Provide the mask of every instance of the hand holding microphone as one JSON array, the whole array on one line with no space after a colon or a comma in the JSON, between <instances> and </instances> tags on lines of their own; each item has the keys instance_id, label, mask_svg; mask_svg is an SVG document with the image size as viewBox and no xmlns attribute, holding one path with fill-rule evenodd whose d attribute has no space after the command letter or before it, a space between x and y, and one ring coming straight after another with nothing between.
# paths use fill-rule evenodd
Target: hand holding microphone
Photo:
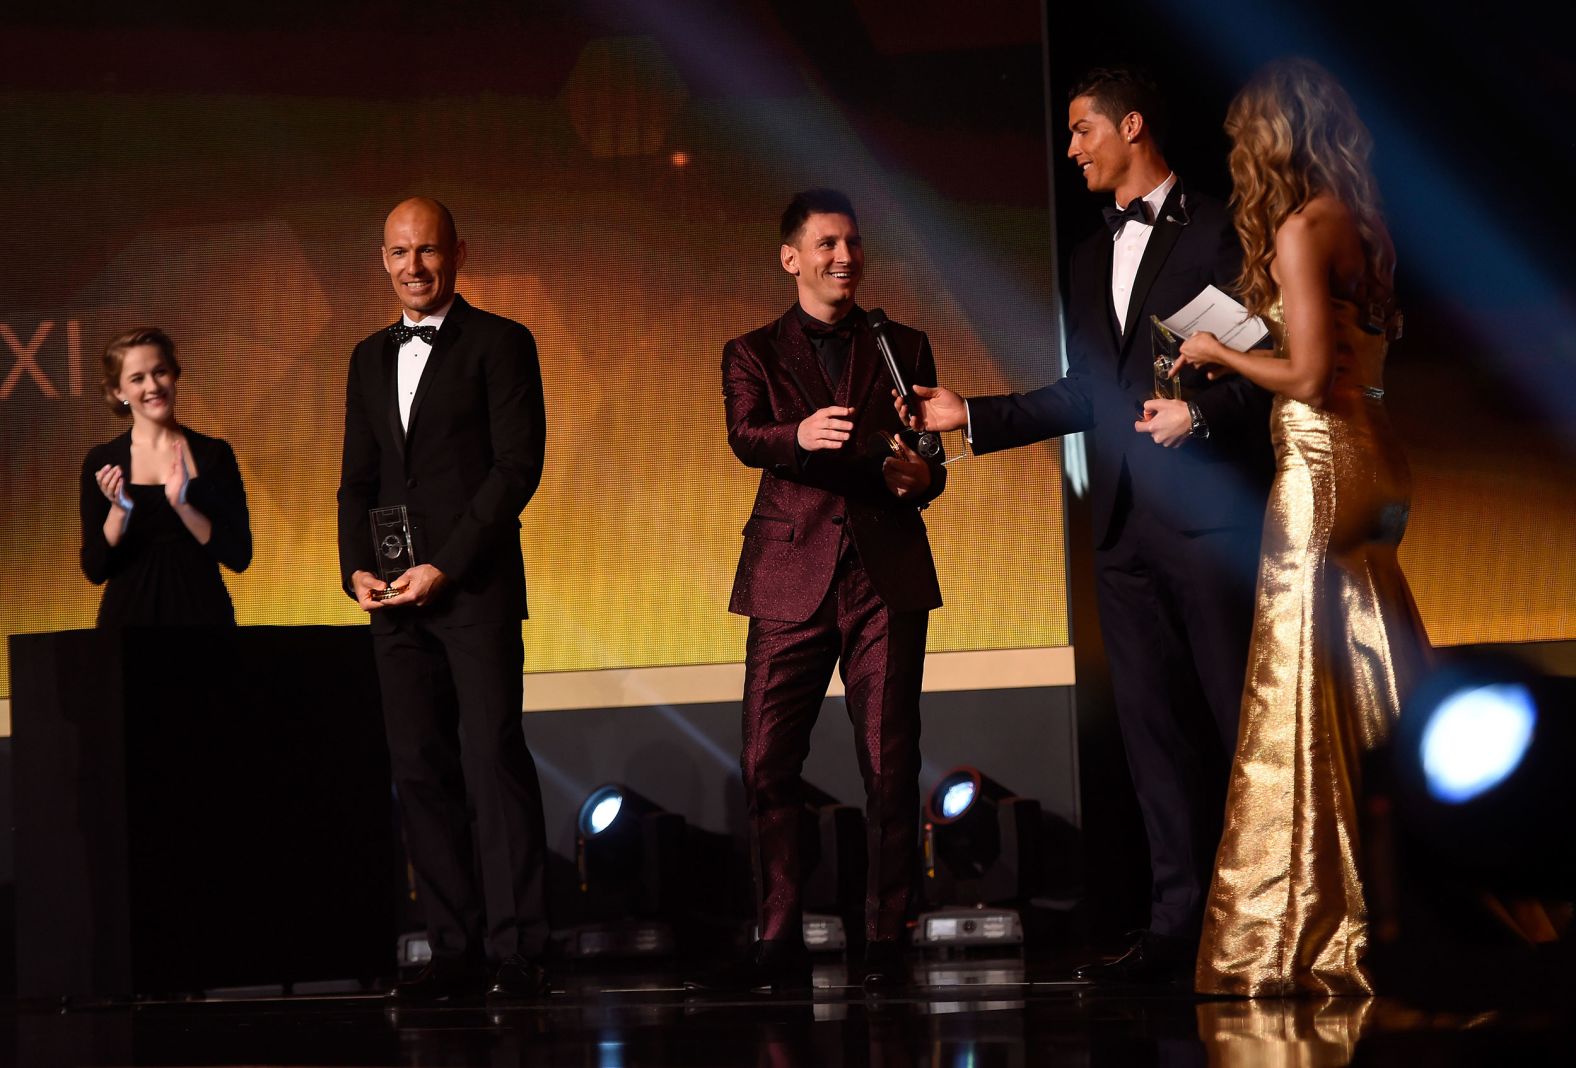
<instances>
[{"instance_id":1,"label":"hand holding microphone","mask_svg":"<svg viewBox=\"0 0 1576 1068\"><path fill-rule=\"evenodd\" d=\"M909 412L919 412L921 400L909 383L897 359L888 332L888 320L882 308L874 308L869 311L867 318L877 346L883 358L896 393ZM941 441L938 433L930 429L919 431L917 445L918 454L926 458L932 458L941 455Z\"/></svg>"},{"instance_id":2,"label":"hand holding microphone","mask_svg":"<svg viewBox=\"0 0 1576 1068\"><path fill-rule=\"evenodd\" d=\"M961 395L943 386L929 387L917 385L913 387L913 398L918 404L910 409L908 401L894 390L894 406L904 424L915 430L931 430L943 432L962 429L967 425L967 407Z\"/></svg>"}]
</instances>

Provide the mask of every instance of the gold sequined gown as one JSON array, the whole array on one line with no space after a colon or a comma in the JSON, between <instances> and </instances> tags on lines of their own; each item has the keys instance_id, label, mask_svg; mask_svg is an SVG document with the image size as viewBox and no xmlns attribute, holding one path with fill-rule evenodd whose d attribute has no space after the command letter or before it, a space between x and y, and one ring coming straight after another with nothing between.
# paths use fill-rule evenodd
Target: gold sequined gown
<instances>
[{"instance_id":1,"label":"gold sequined gown","mask_svg":"<svg viewBox=\"0 0 1576 1068\"><path fill-rule=\"evenodd\" d=\"M1407 466L1383 407L1381 386L1386 339L1360 329L1356 304L1335 300L1336 368L1327 403L1321 410L1281 395L1274 399L1270 426L1278 467L1268 504L1238 745L1229 786L1225 827L1208 900L1195 982L1199 992L1249 996L1361 994L1373 992L1363 960L1367 941L1357 803L1360 753L1382 741L1426 655L1427 638L1396 556L1407 520L1410 491ZM1284 315L1278 298L1266 317L1280 358L1285 356Z\"/></svg>"}]
</instances>

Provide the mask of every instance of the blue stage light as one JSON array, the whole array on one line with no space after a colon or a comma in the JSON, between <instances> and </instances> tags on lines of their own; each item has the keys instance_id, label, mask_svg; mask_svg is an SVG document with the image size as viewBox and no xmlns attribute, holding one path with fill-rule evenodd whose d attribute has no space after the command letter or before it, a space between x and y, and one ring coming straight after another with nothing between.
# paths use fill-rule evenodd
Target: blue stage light
<instances>
[{"instance_id":1,"label":"blue stage light","mask_svg":"<svg viewBox=\"0 0 1576 1068\"><path fill-rule=\"evenodd\" d=\"M618 787L609 785L593 791L582 804L578 821L581 834L587 837L595 837L604 833L614 824L623 807L624 795Z\"/></svg>"},{"instance_id":2,"label":"blue stage light","mask_svg":"<svg viewBox=\"0 0 1576 1068\"><path fill-rule=\"evenodd\" d=\"M979 919L972 908L988 904L1004 906L1028 900L1041 871L1038 848L1042 831L1041 809L1035 800L1023 798L970 765L960 765L943 774L928 794L921 831L926 901L936 906L968 906L969 914L950 929L945 921L952 913L940 914L936 930L915 938L920 944L967 943L976 932ZM1000 914L1011 918L1016 937L1008 941L1022 942L1017 911L1005 907ZM995 934L1007 939L1004 927Z\"/></svg>"},{"instance_id":3,"label":"blue stage light","mask_svg":"<svg viewBox=\"0 0 1576 1068\"><path fill-rule=\"evenodd\" d=\"M1491 653L1454 653L1411 689L1395 726L1384 771L1365 786L1393 804L1394 829L1408 864L1432 866L1434 878L1518 893L1563 897L1576 887L1576 774L1576 678L1547 673L1534 663ZM1373 810L1385 835L1386 808L1383 804Z\"/></svg>"},{"instance_id":4,"label":"blue stage light","mask_svg":"<svg viewBox=\"0 0 1576 1068\"><path fill-rule=\"evenodd\" d=\"M726 881L726 866L733 856L732 839L689 828L683 816L665 809L626 784L609 781L588 792L576 816L576 866L580 895L572 905L578 921L563 937L563 951L572 958L608 958L670 955L676 947L674 921L717 896L701 880ZM721 860L713 839L722 839Z\"/></svg>"},{"instance_id":5,"label":"blue stage light","mask_svg":"<svg viewBox=\"0 0 1576 1068\"><path fill-rule=\"evenodd\" d=\"M976 769L966 766L959 766L946 773L931 790L926 803L927 817L939 823L952 824L967 816L976 804L986 793L982 790L983 779Z\"/></svg>"},{"instance_id":6,"label":"blue stage light","mask_svg":"<svg viewBox=\"0 0 1576 1068\"><path fill-rule=\"evenodd\" d=\"M963 814L974 801L976 794L976 787L971 779L950 784L944 791L940 807L942 816L947 819L955 819Z\"/></svg>"},{"instance_id":7,"label":"blue stage light","mask_svg":"<svg viewBox=\"0 0 1576 1068\"><path fill-rule=\"evenodd\" d=\"M604 799L598 803L590 814L589 825L591 833L598 834L605 830L616 818L622 805L622 797L613 796Z\"/></svg>"},{"instance_id":8,"label":"blue stage light","mask_svg":"<svg viewBox=\"0 0 1576 1068\"><path fill-rule=\"evenodd\" d=\"M1506 682L1463 689L1442 700L1424 727L1421 739L1421 759L1429 793L1438 800L1453 804L1468 802L1501 784L1520 767L1531 743L1537 721L1537 711L1532 693L1524 685Z\"/></svg>"}]
</instances>

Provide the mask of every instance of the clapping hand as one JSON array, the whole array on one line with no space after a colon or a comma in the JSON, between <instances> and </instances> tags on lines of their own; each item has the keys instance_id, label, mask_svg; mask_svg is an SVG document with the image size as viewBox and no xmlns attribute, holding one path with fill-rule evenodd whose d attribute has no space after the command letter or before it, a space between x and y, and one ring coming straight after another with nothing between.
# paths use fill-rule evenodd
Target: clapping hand
<instances>
[{"instance_id":1,"label":"clapping hand","mask_svg":"<svg viewBox=\"0 0 1576 1068\"><path fill-rule=\"evenodd\" d=\"M184 451L184 443L177 439L175 443L175 455L163 483L166 497L172 507L186 504L190 477Z\"/></svg>"},{"instance_id":2,"label":"clapping hand","mask_svg":"<svg viewBox=\"0 0 1576 1068\"><path fill-rule=\"evenodd\" d=\"M117 465L104 465L95 474L95 478L101 491L111 504L128 513L133 509L133 503L125 491L125 479L123 470Z\"/></svg>"}]
</instances>

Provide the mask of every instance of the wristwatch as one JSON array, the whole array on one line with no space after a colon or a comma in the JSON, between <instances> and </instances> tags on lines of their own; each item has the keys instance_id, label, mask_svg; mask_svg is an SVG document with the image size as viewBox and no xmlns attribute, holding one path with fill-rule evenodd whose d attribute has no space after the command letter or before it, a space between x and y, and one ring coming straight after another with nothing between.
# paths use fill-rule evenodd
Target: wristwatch
<instances>
[{"instance_id":1,"label":"wristwatch","mask_svg":"<svg viewBox=\"0 0 1576 1068\"><path fill-rule=\"evenodd\" d=\"M1207 439L1209 435L1208 425L1202 413L1196 403L1189 401L1187 404L1191 421L1189 437L1195 439Z\"/></svg>"}]
</instances>

